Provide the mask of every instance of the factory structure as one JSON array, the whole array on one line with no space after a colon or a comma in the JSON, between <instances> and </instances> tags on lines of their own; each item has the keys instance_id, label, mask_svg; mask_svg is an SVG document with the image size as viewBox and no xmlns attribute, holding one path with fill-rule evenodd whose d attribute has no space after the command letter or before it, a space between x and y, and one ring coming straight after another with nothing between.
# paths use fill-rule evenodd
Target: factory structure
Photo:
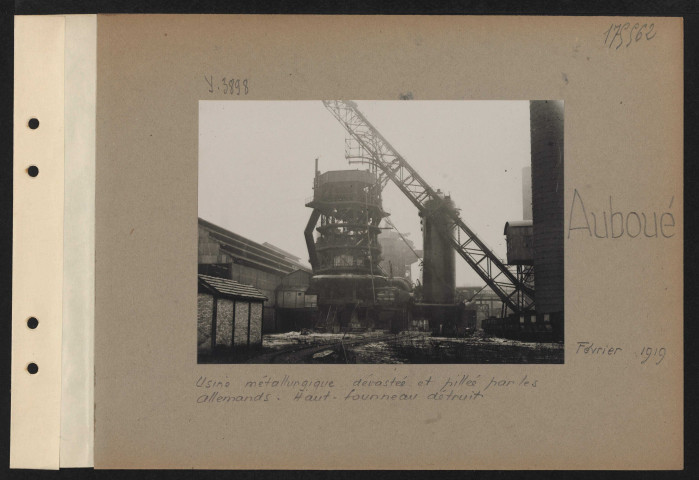
<instances>
[{"instance_id":1,"label":"factory structure","mask_svg":"<svg viewBox=\"0 0 699 480\"><path fill-rule=\"evenodd\" d=\"M309 290L311 271L307 266L300 262L300 258L268 243L260 244L205 220L198 218L198 273L201 278L214 277L232 281L240 285L247 285L254 288L264 300L262 304L261 329L263 333L281 331L305 326L303 319L312 317L317 307L317 296Z\"/></svg>"},{"instance_id":2,"label":"factory structure","mask_svg":"<svg viewBox=\"0 0 699 480\"><path fill-rule=\"evenodd\" d=\"M450 196L429 185L381 135L351 101L324 101L325 106L346 130L354 146L346 155L350 163L361 163L361 168L320 172L317 158L312 183L312 196L305 203L310 215L304 231L310 268L299 257L267 243L259 244L199 218L199 269L201 288L202 302L208 305L218 297L228 301L248 302L248 313L259 303L259 331L263 334L304 329L333 333L381 330L394 333L422 329L436 336L460 336L479 329L496 336L550 341L563 339L563 102L551 101L530 101L531 166L524 169L522 190L523 206L522 218L502 219L507 248L507 260L498 259L468 226ZM394 183L413 205L422 225L422 250L418 250L406 235L394 228L383 205L382 190L390 182ZM457 259L466 262L484 280L481 287L456 287L455 276ZM411 271L416 262L421 262L422 278L412 278ZM225 292L241 292L240 285L249 285L248 299ZM258 340L257 329L248 328L246 340ZM206 348L215 348L217 340L205 337ZM217 285L212 276L234 283ZM226 333L224 346L232 342Z\"/></svg>"},{"instance_id":3,"label":"factory structure","mask_svg":"<svg viewBox=\"0 0 699 480\"><path fill-rule=\"evenodd\" d=\"M416 263L421 265L423 255L421 249L417 249L407 233L401 233L393 227L393 224L385 220L382 229L379 239L382 251L382 259L379 266L385 272L394 277L403 277L412 284L422 280L417 276L413 276L413 267Z\"/></svg>"}]
</instances>

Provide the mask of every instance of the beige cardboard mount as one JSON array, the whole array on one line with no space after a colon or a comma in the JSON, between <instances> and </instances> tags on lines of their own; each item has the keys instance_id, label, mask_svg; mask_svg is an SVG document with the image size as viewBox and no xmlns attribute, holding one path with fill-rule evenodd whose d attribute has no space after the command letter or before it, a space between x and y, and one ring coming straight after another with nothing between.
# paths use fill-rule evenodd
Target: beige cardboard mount
<instances>
[{"instance_id":1,"label":"beige cardboard mount","mask_svg":"<svg viewBox=\"0 0 699 480\"><path fill-rule=\"evenodd\" d=\"M66 324L69 312L91 337L90 280L77 289L89 296L81 301L68 291L77 279L69 267L94 273L94 464L96 468L678 469L683 467L683 20L674 18L607 18L607 17L402 17L101 15L80 30L89 36L78 42L96 47L84 57L95 67L94 128L83 118L87 144L94 143L94 181L90 178L90 152L66 146L64 167L63 140L69 141L70 101L91 86L76 89L73 78L62 84L72 45L66 17L17 18L15 81L15 217L13 254L12 466L57 468L63 432L74 432L92 419L89 367L71 384L61 379L61 350L77 357L69 365L93 365L90 347ZM196 325L198 104L202 100L398 99L409 93L415 100L562 100L565 102L565 365L196 365ZM537 378L537 390L524 392L504 389L478 404L432 403L424 396L411 403L295 403L291 398L270 403L197 404L199 377L225 378L235 389L249 380L287 374L302 378L333 378L342 394L354 379L370 374L406 376L413 381L471 373L486 377ZM570 214L579 195L588 211L610 215L610 201L626 214L656 215L668 235L600 239L572 227ZM250 91L241 99L211 89L205 80L208 76L247 78ZM63 230L94 217L94 259ZM68 210L77 203L68 188L76 155L88 164L88 177L72 177L86 210ZM578 348L579 342L621 347L622 355L591 356ZM91 447L73 443L73 464L90 464ZM665 349L664 361L642 362L644 349ZM27 116L40 115L41 127L36 131L25 128ZM29 162L40 166L40 176L31 179L24 171ZM62 404L73 392L75 423ZM39 328L25 327L27 316L39 317ZM39 374L26 373L27 362L37 362ZM31 73L39 65L41 82ZM90 239L90 225L80 234Z\"/></svg>"}]
</instances>

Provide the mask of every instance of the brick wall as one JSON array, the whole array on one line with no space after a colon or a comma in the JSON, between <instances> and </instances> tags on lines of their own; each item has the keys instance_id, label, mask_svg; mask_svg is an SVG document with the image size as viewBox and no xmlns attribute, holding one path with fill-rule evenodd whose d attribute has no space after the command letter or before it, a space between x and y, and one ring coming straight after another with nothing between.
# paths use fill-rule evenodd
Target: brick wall
<instances>
[{"instance_id":1,"label":"brick wall","mask_svg":"<svg viewBox=\"0 0 699 480\"><path fill-rule=\"evenodd\" d=\"M233 330L233 301L226 299L218 299L217 312L216 339L216 346L231 347Z\"/></svg>"},{"instance_id":2,"label":"brick wall","mask_svg":"<svg viewBox=\"0 0 699 480\"><path fill-rule=\"evenodd\" d=\"M248 302L238 301L235 304L235 317L234 340L234 346L246 346L248 339Z\"/></svg>"},{"instance_id":3,"label":"brick wall","mask_svg":"<svg viewBox=\"0 0 699 480\"><path fill-rule=\"evenodd\" d=\"M211 352L211 339L212 319L213 299L212 295L206 294L198 294L198 309L197 332L197 339L198 353L207 354Z\"/></svg>"},{"instance_id":4,"label":"brick wall","mask_svg":"<svg viewBox=\"0 0 699 480\"><path fill-rule=\"evenodd\" d=\"M262 341L262 303L252 303L251 306L250 331L250 345L261 345Z\"/></svg>"},{"instance_id":5,"label":"brick wall","mask_svg":"<svg viewBox=\"0 0 699 480\"><path fill-rule=\"evenodd\" d=\"M246 347L248 343L248 317L249 303L245 301L236 301L220 298L217 301L216 332L216 347L230 348L232 344L236 347ZM212 330L212 315L214 304L213 296L205 293L199 293L198 298L197 339L198 354L211 354ZM262 345L262 324L263 308L261 302L252 302L250 312L250 345Z\"/></svg>"}]
</instances>

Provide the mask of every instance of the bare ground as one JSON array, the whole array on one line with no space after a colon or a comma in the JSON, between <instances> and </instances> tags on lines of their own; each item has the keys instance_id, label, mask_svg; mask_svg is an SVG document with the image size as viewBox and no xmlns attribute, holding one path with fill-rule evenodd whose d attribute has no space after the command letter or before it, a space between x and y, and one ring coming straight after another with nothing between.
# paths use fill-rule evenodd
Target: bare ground
<instances>
[{"instance_id":1,"label":"bare ground","mask_svg":"<svg viewBox=\"0 0 699 480\"><path fill-rule=\"evenodd\" d=\"M245 361L253 363L351 363L374 364L561 364L564 360L563 343L529 342L485 336L481 333L468 337L435 337L423 332L405 332L395 335L384 332L370 332L341 334L288 332L283 334L264 335L263 346L256 355L248 355Z\"/></svg>"}]
</instances>

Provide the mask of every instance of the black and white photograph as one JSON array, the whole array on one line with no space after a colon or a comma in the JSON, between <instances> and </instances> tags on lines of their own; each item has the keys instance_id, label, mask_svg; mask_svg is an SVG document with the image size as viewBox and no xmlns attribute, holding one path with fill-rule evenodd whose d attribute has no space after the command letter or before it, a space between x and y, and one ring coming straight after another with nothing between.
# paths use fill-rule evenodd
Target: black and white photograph
<instances>
[{"instance_id":1,"label":"black and white photograph","mask_svg":"<svg viewBox=\"0 0 699 480\"><path fill-rule=\"evenodd\" d=\"M563 102L555 100L419 101L408 95L396 101L340 100L294 101L199 101L197 324L197 363L310 364L562 364L564 360L564 219Z\"/></svg>"}]
</instances>

